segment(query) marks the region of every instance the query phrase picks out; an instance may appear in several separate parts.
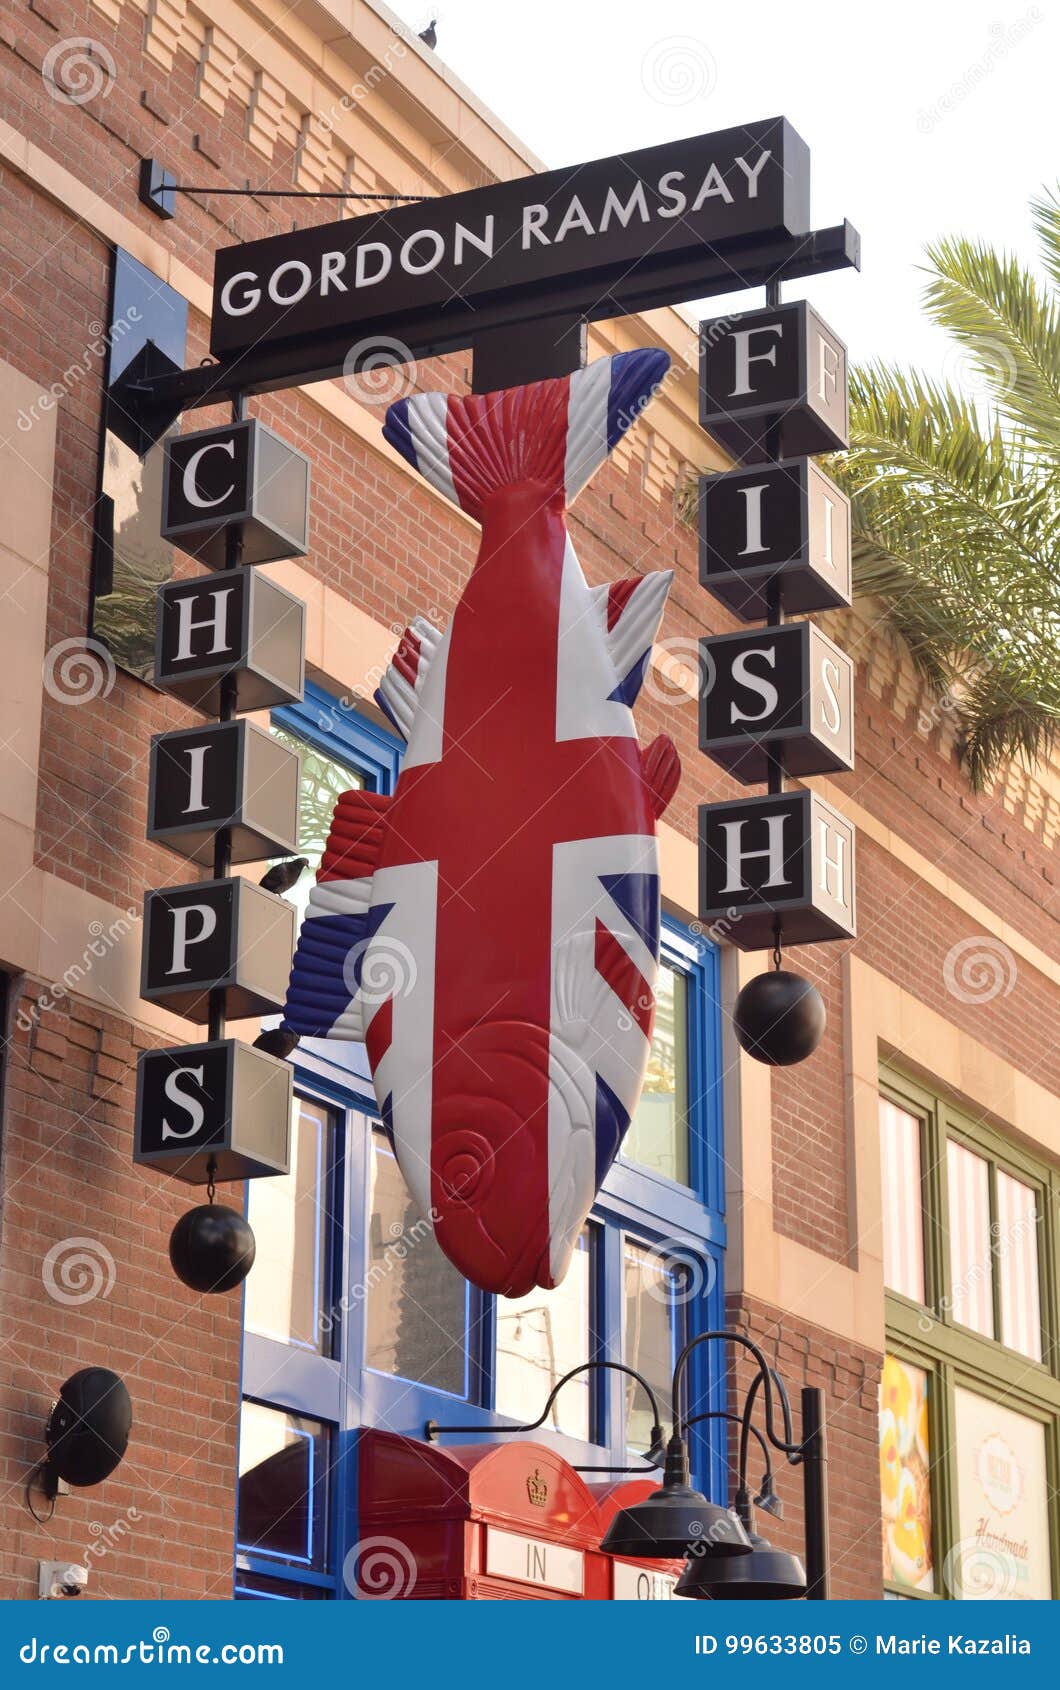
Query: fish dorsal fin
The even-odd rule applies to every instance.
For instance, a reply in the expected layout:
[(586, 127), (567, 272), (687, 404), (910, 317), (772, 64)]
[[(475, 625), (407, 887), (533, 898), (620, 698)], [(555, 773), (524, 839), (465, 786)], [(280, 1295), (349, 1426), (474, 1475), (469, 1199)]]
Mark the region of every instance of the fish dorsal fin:
[(457, 396), (437, 393), (410, 396), (389, 407), (383, 431), (385, 439), (440, 492), (479, 521), (487, 498), (502, 488), (528, 482), (542, 483), (549, 494), (561, 493), (568, 506), (622, 438), (654, 394), (669, 367), (669, 355), (658, 349), (640, 349), (600, 359), (571, 374), (490, 393)]
[(616, 693), (627, 705), (633, 705), (640, 691), (673, 577), (674, 571), (658, 571), (639, 577), (628, 578), (591, 589), (591, 596), (598, 613), (619, 683)]
[(681, 777), (681, 765), (679, 755), (672, 739), (667, 734), (660, 734), (642, 751), (641, 760), (642, 774), (647, 786), (653, 811), (657, 819), (663, 814), (676, 792)]
[(416, 617), (403, 634), (394, 656), (375, 693), (375, 699), (398, 733), (408, 742), (420, 696), (433, 658), (443, 639), (442, 634), (426, 618)]

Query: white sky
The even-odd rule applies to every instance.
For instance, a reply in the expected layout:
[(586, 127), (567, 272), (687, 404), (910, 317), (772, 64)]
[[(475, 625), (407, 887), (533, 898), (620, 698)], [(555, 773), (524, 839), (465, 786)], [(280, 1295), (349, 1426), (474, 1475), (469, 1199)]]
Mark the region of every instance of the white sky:
[[(756, 119), (786, 115), (810, 147), (813, 226), (824, 227), (848, 218), (863, 236), (863, 271), (816, 278), (786, 293), (811, 297), (859, 362), (877, 356), (929, 368), (965, 385), (966, 368), (920, 311), (924, 243), (947, 233), (983, 238), (1034, 263), (1035, 243), (1027, 204), (1032, 195), (1060, 180), (1060, 0), (894, 0), (886, 7), (850, 0), (754, 0), (717, 6), (680, 0), (442, 0), (436, 9), (418, 0), (389, 0), (392, 9), (417, 31), (437, 15), (438, 55), (548, 166), (560, 166)], [(723, 314), (726, 300), (710, 301), (709, 314)]]

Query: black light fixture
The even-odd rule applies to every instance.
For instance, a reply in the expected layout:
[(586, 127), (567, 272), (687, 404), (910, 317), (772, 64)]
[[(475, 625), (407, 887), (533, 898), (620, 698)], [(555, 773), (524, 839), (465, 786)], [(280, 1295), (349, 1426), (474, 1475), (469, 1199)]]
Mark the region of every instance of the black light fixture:
[(639, 1558), (682, 1559), (693, 1549), (704, 1558), (739, 1558), (752, 1552), (751, 1540), (734, 1511), (712, 1502), (690, 1484), (688, 1455), (683, 1436), (675, 1430), (667, 1445), (663, 1485), (643, 1500), (616, 1513), (600, 1545), (604, 1553)]
[[(797, 1596), (826, 1600), (828, 1593), (828, 1540), (823, 1398), (819, 1388), (805, 1387), (802, 1393), (802, 1440), (793, 1438), (790, 1408), (784, 1385), (757, 1345), (737, 1331), (709, 1331), (691, 1338), (678, 1355), (673, 1377), (674, 1432), (670, 1442), (663, 1490), (617, 1513), (601, 1545), (604, 1552), (656, 1559), (689, 1558), (680, 1594), (712, 1596), (711, 1585), (729, 1582), (740, 1591), (726, 1589), (725, 1594), (762, 1597)], [(748, 1351), (758, 1367), (741, 1412), (740, 1481), (735, 1513), (699, 1498), (705, 1509), (715, 1511), (714, 1530), (710, 1532), (705, 1515), (696, 1516), (687, 1493), (688, 1465), (684, 1434), (694, 1422), (684, 1413), (682, 1392), (691, 1353), (706, 1342), (736, 1343)], [(753, 1508), (746, 1482), (748, 1444), (752, 1433), (763, 1442), (751, 1419), (758, 1390), (762, 1390), (765, 1408), (765, 1439), (791, 1463), (803, 1468), (807, 1575), (798, 1559), (775, 1549), (753, 1532)], [(770, 1467), (761, 1487), (767, 1508), (778, 1507)], [(783, 1435), (774, 1424), (774, 1395), (779, 1399), (783, 1417)], [(716, 1579), (702, 1573), (707, 1565), (718, 1569)], [(726, 1515), (734, 1528), (727, 1531), (717, 1515)], [(694, 1417), (700, 1419), (722, 1417), (719, 1411)], [(747, 1567), (742, 1576), (733, 1569)]]
[[(485, 1425), (460, 1425), (449, 1423), (440, 1424), (432, 1419), (425, 1421), (424, 1434), (429, 1443), (446, 1434), (481, 1434), (487, 1431), (493, 1436), (514, 1436), (538, 1430), (543, 1426), (564, 1386), (580, 1374), (601, 1371), (614, 1371), (633, 1379), (646, 1392), (652, 1412), (652, 1424), (648, 1449), (641, 1460), (649, 1467), (661, 1467), (666, 1459), (666, 1445), (656, 1393), (641, 1373), (626, 1364), (600, 1359), (580, 1364), (561, 1377), (552, 1388), (539, 1417), (535, 1422), (507, 1427), (489, 1427)], [(575, 1470), (581, 1472), (644, 1472), (644, 1467), (605, 1466), (578, 1466)]]
[(132, 1403), (123, 1379), (110, 1369), (98, 1367), (81, 1368), (63, 1383), (44, 1430), (47, 1454), (39, 1471), (42, 1490), (47, 1497), (55, 1498), (60, 1480), (74, 1487), (88, 1487), (102, 1482), (119, 1465), (126, 1451), (132, 1423)]

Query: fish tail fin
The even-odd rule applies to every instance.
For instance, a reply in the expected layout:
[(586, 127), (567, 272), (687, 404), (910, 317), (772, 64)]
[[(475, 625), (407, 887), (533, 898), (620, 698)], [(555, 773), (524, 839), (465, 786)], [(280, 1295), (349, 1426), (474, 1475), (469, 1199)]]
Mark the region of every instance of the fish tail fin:
[(670, 365), (669, 355), (658, 349), (640, 349), (603, 358), (572, 374), (481, 395), (458, 396), (435, 393), (404, 398), (389, 407), (383, 431), (386, 440), (439, 491), (478, 520), (488, 498), (502, 488), (528, 482), (542, 483), (550, 492), (561, 492), (569, 505), (635, 421), (657, 389)]

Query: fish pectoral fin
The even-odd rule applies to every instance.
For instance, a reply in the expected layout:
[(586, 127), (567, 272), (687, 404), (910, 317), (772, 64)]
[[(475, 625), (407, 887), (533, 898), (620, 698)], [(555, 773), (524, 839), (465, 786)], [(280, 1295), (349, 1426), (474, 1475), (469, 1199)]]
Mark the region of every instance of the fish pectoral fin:
[(396, 730), (405, 740), (409, 739), (419, 700), (434, 655), (443, 640), (443, 634), (425, 618), (416, 617), (404, 631), (394, 656), (373, 696)]
[(365, 947), (391, 906), (372, 905), (373, 878), (385, 829), (386, 812), (392, 800), (385, 795), (354, 789), (341, 794), (336, 804), (325, 850), (298, 939), (285, 1003), (284, 1025), (302, 1036), (359, 1041), (364, 1040), (364, 1014), (358, 998), (360, 966)]
[(673, 571), (658, 571), (639, 577), (628, 578), (592, 589), (591, 595), (601, 622), (605, 640), (619, 683), (614, 696), (631, 707), (639, 694), (673, 579)]
[(667, 734), (659, 734), (641, 753), (642, 774), (649, 792), (651, 805), (656, 819), (662, 816), (677, 790), (681, 774), (680, 758), (673, 740)]

